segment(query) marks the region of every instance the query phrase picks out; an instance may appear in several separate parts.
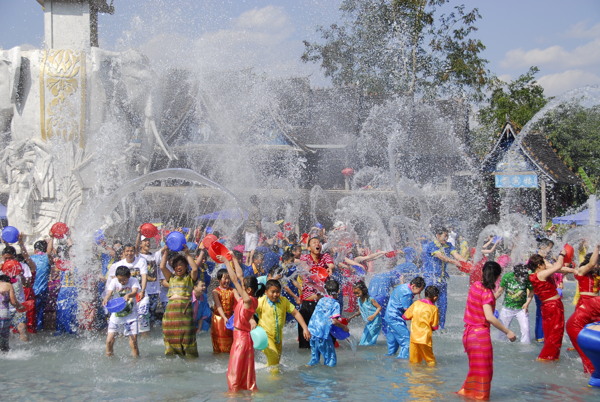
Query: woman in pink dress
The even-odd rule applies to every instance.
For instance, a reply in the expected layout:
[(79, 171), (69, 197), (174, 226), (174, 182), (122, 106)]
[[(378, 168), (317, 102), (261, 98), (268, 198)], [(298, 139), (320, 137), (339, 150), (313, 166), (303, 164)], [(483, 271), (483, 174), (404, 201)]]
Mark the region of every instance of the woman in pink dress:
[(469, 360), (469, 371), (461, 389), (456, 393), (474, 399), (488, 400), (490, 395), (491, 383), (493, 375), (493, 351), (490, 334), (490, 324), (505, 333), (511, 342), (516, 341), (516, 335), (502, 324), (494, 315), (495, 303), (494, 290), (496, 282), (502, 271), (501, 267), (497, 262), (489, 261), (482, 266), (482, 281), (474, 282), (469, 291), (464, 316), (465, 327), (463, 337), (463, 344)]
[[(251, 330), (256, 324), (252, 318), (257, 307), (257, 299), (254, 295), (258, 288), (258, 283), (256, 277), (243, 277), (243, 272), (236, 258), (233, 258), (233, 262), (223, 258), (222, 261), (226, 264), (228, 273), (231, 280), (237, 291), (241, 296), (238, 300), (234, 308), (234, 319), (233, 342), (231, 346), (230, 356), (227, 374), (228, 387), (230, 392), (236, 392), (242, 390), (258, 391), (256, 379), (253, 342), (250, 333)], [(243, 278), (243, 284), (241, 278)]]

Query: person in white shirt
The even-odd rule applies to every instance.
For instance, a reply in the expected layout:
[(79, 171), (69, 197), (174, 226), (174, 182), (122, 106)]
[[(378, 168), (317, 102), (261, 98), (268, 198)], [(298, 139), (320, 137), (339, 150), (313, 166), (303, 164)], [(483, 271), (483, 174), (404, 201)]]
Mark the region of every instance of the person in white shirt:
[(156, 254), (150, 251), (150, 246), (151, 242), (149, 238), (142, 236), (138, 229), (136, 244), (137, 256), (145, 259), (147, 263), (147, 279), (146, 283), (145, 296), (139, 303), (139, 314), (138, 321), (140, 333), (147, 333), (151, 328), (151, 323), (160, 321), (160, 318), (157, 314), (157, 308), (160, 301), (160, 285), (158, 263), (156, 258)]
[(139, 350), (137, 342), (138, 326), (138, 315), (136, 301), (136, 296), (140, 288), (139, 281), (131, 276), (130, 268), (126, 266), (122, 265), (115, 268), (115, 277), (109, 280), (107, 285), (106, 294), (103, 300), (103, 306), (106, 306), (114, 293), (125, 299), (127, 303), (124, 309), (119, 312), (113, 312), (109, 318), (108, 331), (106, 341), (106, 356), (112, 356), (115, 340), (118, 333), (129, 337), (129, 343), (133, 357), (139, 357)]

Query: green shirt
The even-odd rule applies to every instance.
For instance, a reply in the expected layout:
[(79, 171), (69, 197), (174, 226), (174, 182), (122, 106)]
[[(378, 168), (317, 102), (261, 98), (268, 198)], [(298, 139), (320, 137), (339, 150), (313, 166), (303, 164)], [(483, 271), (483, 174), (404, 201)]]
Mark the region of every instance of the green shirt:
[(501, 281), (500, 286), (505, 289), (504, 306), (508, 308), (515, 309), (521, 309), (525, 303), (527, 299), (527, 289), (532, 290), (532, 286), (528, 279), (524, 284), (521, 284), (515, 279), (513, 271), (504, 275)]

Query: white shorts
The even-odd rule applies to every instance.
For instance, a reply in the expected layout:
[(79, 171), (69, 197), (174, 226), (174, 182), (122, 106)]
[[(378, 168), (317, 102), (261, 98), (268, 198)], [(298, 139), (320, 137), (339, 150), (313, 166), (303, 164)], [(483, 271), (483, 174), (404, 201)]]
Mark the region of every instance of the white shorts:
[(246, 232), (245, 233), (245, 241), (244, 252), (249, 252), (253, 251), (257, 248), (258, 242), (258, 233)]
[(150, 320), (149, 301), (149, 297), (147, 294), (140, 302), (138, 305), (138, 332), (141, 333), (150, 331)]
[(114, 322), (111, 315), (111, 319), (109, 319), (108, 328), (108, 333), (117, 333), (126, 336), (138, 335), (138, 319), (136, 318), (121, 322)]

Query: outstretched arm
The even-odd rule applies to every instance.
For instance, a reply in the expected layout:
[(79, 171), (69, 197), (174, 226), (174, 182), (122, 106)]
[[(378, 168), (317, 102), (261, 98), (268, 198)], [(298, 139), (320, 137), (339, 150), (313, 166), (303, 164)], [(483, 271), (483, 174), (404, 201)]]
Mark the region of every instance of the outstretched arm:
[(167, 268), (167, 263), (168, 249), (165, 245), (161, 251), (161, 260), (160, 267), (162, 274), (163, 272), (164, 280), (168, 283), (172, 275), (172, 274)]

